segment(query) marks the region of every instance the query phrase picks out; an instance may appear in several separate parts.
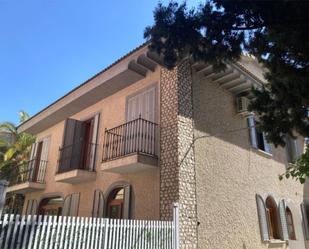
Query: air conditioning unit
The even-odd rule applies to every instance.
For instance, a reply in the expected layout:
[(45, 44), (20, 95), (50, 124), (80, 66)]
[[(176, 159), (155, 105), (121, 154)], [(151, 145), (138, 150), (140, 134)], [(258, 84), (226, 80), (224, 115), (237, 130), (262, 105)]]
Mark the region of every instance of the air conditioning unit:
[(249, 99), (245, 97), (237, 97), (236, 100), (236, 109), (237, 113), (243, 116), (247, 116), (251, 114), (250, 113), (248, 110), (249, 103)]

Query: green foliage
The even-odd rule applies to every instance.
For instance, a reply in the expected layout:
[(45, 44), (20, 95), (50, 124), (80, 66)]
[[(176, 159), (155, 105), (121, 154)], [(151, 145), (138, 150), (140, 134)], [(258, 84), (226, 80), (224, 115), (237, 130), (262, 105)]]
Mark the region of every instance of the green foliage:
[[(256, 98), (251, 102), (250, 109), (259, 115), (260, 123), (259, 128), (267, 134), (267, 139), (276, 146), (285, 146), (285, 138), (287, 134), (294, 138), (296, 133), (305, 137), (309, 137), (309, 121), (308, 117), (309, 97), (309, 1), (284, 0), (278, 1), (209, 0), (194, 9), (188, 9), (185, 3), (181, 4), (172, 1), (166, 6), (159, 4), (154, 12), (154, 25), (146, 27), (144, 35), (150, 42), (149, 48), (163, 56), (165, 66), (172, 69), (181, 61), (186, 58), (207, 63), (213, 64), (216, 70), (224, 70), (226, 62), (234, 62), (238, 60), (244, 50), (253, 55), (266, 67), (267, 71), (265, 76), (269, 83), (261, 89), (253, 89)], [(296, 172), (302, 174), (303, 167), (298, 167)], [(301, 165), (308, 165), (308, 161), (304, 160)]]
[(284, 145), (284, 138), (286, 133), (292, 135), (294, 130), (304, 136), (309, 136), (309, 122), (308, 118), (309, 96), (309, 14), (309, 1), (273, 1), (211, 0), (195, 9), (188, 9), (186, 5), (172, 2), (166, 6), (159, 4), (154, 12), (155, 25), (146, 28), (144, 35), (150, 42), (150, 49), (157, 52), (163, 56), (165, 64), (168, 68), (172, 68), (185, 58), (190, 57), (196, 61), (202, 61), (213, 64), (217, 69), (224, 69), (225, 63), (238, 60), (244, 49), (255, 56), (268, 70), (266, 77), (270, 84), (262, 89), (255, 90), (256, 100), (251, 104), (251, 109), (260, 115), (261, 127), (268, 135), (268, 139), (276, 145)]
[(287, 170), (284, 174), (278, 176), (281, 181), (284, 177), (288, 179), (289, 178), (295, 179), (295, 180), (301, 182), (299, 183), (303, 184), (309, 176), (309, 146), (307, 145), (305, 153), (302, 154), (300, 158), (296, 161), (294, 165)]
[[(0, 132), (4, 132), (9, 134), (14, 142), (11, 144), (3, 140), (0, 140), (0, 174), (1, 178), (8, 178), (10, 173), (17, 165), (21, 165), (25, 163), (29, 159), (31, 150), (31, 145), (35, 142), (35, 138), (33, 135), (23, 132), (19, 133), (16, 125), (10, 122), (4, 122), (0, 124)], [(26, 121), (30, 117), (27, 113), (23, 111), (19, 112), (20, 122)]]

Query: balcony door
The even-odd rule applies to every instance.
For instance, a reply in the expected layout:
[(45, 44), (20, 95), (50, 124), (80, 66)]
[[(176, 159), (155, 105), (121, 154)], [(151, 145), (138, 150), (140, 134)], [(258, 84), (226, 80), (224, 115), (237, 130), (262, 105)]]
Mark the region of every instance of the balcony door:
[(60, 150), (60, 154), (58, 170), (59, 173), (71, 170), (77, 169), (92, 170), (94, 169), (96, 149), (97, 135), (98, 130), (99, 114), (96, 114), (93, 118), (83, 121), (71, 119), (66, 120), (65, 128), (63, 138), (63, 145)]

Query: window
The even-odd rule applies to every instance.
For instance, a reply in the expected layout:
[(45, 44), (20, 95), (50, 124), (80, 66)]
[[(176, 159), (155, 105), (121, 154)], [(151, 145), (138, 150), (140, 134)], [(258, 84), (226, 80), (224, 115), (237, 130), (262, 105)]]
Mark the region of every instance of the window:
[(57, 216), (61, 215), (63, 206), (63, 199), (59, 196), (55, 196), (53, 197), (45, 198), (41, 200), (39, 205), (38, 212), (39, 215), (57, 215)]
[(119, 185), (111, 190), (107, 196), (106, 211), (104, 212), (106, 217), (116, 219), (130, 219), (131, 197), (131, 186), (129, 185), (125, 185), (119, 186)]
[(107, 214), (109, 218), (118, 219), (122, 219), (123, 217), (123, 213), (124, 195), (124, 189), (122, 188), (116, 188), (118, 189), (114, 189), (110, 194), (108, 199), (107, 210)]
[(266, 202), (266, 214), (268, 227), (269, 237), (271, 239), (280, 239), (279, 231), (278, 226), (278, 217), (277, 206), (275, 202), (272, 197), (267, 197)]
[(259, 149), (266, 152), (271, 154), (272, 153), (270, 144), (268, 142), (266, 139), (266, 135), (264, 132), (260, 132), (256, 127), (257, 127), (259, 123), (254, 117), (255, 116), (249, 116), (247, 122), (248, 120), (248, 124), (250, 137), (251, 146), (254, 148)]
[(288, 232), (289, 240), (296, 240), (296, 238), (294, 226), (293, 218), (291, 210), (287, 207), (286, 208), (286, 212), (287, 228)]

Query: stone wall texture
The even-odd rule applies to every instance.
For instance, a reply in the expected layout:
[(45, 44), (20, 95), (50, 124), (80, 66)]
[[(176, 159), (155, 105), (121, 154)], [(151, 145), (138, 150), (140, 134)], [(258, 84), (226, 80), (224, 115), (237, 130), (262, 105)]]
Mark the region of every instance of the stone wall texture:
[(185, 61), (173, 70), (161, 69), (160, 91), (161, 95), (161, 131), (160, 174), (160, 215), (162, 219), (172, 219), (172, 206), (173, 202), (179, 202), (180, 228), (180, 248), (197, 248), (197, 235), (196, 196), (195, 171), (193, 140), (193, 116), (192, 93), (192, 80), (190, 66), (188, 61)]
[(279, 181), (278, 175), (284, 172), (287, 164), (285, 148), (273, 148), (272, 157), (260, 151), (251, 148), (247, 126), (247, 121), (236, 113), (235, 103), (236, 99), (234, 95), (223, 89), (217, 84), (205, 78), (200, 78), (193, 73), (194, 132), (195, 142), (194, 148), (197, 183), (197, 211), (199, 224), (198, 229), (198, 246), (202, 249), (251, 249), (274, 248), (287, 248), (286, 244), (273, 244), (263, 243), (261, 239), (256, 204), (255, 195), (260, 193), (265, 199), (268, 194), (274, 196), (277, 203), (280, 199), (285, 199), (292, 212), (296, 231), (296, 240), (289, 240), (288, 249), (304, 249), (304, 241), (302, 229), (300, 204), (303, 199), (304, 186), (290, 179)]

